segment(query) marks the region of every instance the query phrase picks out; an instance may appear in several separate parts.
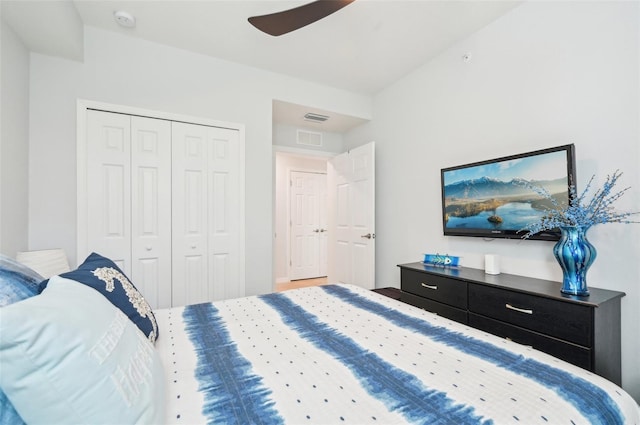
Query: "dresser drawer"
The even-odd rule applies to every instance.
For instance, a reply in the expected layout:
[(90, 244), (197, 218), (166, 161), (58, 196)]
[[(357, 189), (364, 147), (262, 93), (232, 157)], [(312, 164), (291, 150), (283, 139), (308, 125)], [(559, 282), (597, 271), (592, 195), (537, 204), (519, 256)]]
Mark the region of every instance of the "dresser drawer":
[(509, 339), (520, 344), (526, 345), (588, 370), (593, 370), (592, 354), (592, 350), (587, 348), (521, 328), (492, 319), (477, 315), (473, 313), (469, 313), (469, 325), (473, 327), (501, 337)]
[(489, 317), (571, 342), (587, 347), (592, 347), (593, 322), (592, 311), (590, 307), (502, 289), (481, 285), (469, 285), (469, 311)]
[(402, 292), (400, 296), (400, 301), (437, 314), (443, 317), (465, 324), (467, 324), (467, 311), (460, 309), (435, 301), (408, 293)]
[(463, 281), (441, 276), (409, 270), (401, 269), (401, 284), (402, 290), (413, 294), (466, 310), (467, 306), (467, 283)]

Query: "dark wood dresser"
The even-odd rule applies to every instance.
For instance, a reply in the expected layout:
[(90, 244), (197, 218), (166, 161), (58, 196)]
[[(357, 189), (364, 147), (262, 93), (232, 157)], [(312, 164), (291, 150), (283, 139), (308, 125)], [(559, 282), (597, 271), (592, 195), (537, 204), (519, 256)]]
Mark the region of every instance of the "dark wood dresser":
[(621, 385), (621, 344), (620, 301), (625, 293), (589, 287), (590, 297), (579, 297), (561, 294), (561, 283), (509, 274), (490, 275), (479, 269), (434, 267), (417, 262), (399, 265), (401, 272), (401, 301), (408, 303), (448, 318), (537, 349), (598, 374), (617, 384)]

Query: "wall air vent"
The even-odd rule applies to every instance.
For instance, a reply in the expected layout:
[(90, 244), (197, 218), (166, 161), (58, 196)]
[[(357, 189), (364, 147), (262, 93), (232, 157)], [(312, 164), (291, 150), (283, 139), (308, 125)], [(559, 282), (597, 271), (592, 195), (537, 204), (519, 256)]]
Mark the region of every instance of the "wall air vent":
[(320, 123), (321, 122), (327, 121), (329, 118), (329, 116), (312, 113), (307, 113), (303, 116), (306, 121), (316, 122)]
[(297, 144), (301, 145), (317, 147), (322, 147), (322, 133), (308, 131), (306, 130), (297, 130)]

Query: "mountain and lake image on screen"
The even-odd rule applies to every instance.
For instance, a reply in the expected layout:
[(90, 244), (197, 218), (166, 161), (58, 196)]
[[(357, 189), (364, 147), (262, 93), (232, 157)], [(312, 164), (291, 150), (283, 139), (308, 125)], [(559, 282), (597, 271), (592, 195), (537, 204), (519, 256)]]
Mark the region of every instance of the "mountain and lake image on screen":
[[(566, 205), (569, 200), (569, 187), (573, 166), (573, 153), (572, 144), (557, 148), (445, 169), (442, 170), (443, 220), (445, 234), (468, 236), (493, 236), (517, 238), (522, 236), (525, 232), (519, 232), (524, 227), (539, 220), (544, 216), (546, 210), (554, 208), (552, 203), (522, 183), (522, 180), (543, 188), (552, 195), (560, 205)], [(556, 239), (556, 235), (548, 234), (544, 239)]]

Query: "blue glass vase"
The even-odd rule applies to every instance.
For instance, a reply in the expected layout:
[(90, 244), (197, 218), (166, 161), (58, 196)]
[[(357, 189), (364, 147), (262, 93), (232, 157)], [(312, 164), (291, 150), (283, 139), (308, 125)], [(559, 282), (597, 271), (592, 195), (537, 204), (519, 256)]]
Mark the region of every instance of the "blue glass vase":
[(587, 271), (597, 256), (597, 252), (595, 248), (587, 239), (586, 234), (589, 227), (577, 226), (567, 226), (565, 227), (560, 227), (561, 233), (561, 237), (554, 247), (553, 252), (563, 271), (563, 280), (561, 292), (567, 294), (579, 296), (588, 296), (589, 292), (586, 280), (586, 275)]

